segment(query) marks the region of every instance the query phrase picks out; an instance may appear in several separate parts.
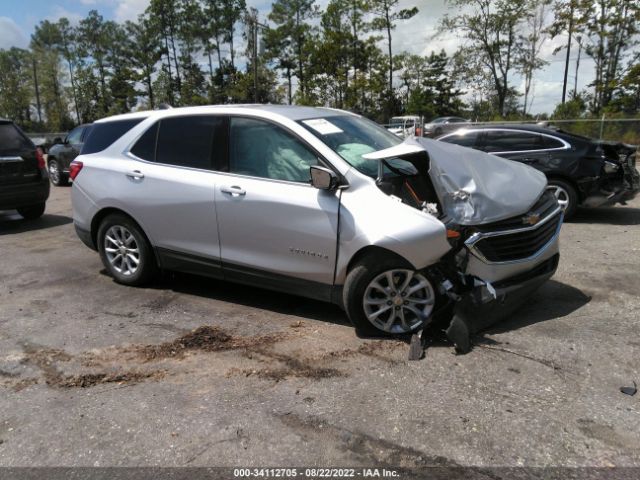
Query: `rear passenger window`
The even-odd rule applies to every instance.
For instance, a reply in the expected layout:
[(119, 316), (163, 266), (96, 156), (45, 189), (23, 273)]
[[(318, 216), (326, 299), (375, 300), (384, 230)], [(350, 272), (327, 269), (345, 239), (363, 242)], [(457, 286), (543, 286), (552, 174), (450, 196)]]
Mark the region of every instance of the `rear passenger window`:
[(542, 140), (542, 136), (534, 133), (504, 130), (488, 130), (485, 134), (483, 150), (487, 152), (511, 152), (537, 150), (545, 148)]
[[(196, 115), (192, 116), (176, 117), (165, 118), (160, 121), (155, 152), (155, 162), (172, 165), (210, 170), (214, 169), (213, 158), (214, 145), (219, 146), (223, 144), (225, 132), (225, 121), (223, 117)], [(146, 156), (151, 153), (148, 145), (152, 142), (150, 138), (140, 138), (141, 141), (147, 142), (147, 146), (140, 144), (140, 149), (147, 149)]]
[(318, 159), (315, 153), (295, 137), (280, 127), (264, 121), (245, 118), (231, 118), (230, 134), (229, 172), (250, 176), (295, 182), (302, 182), (306, 183), (310, 181), (310, 166), (318, 164)]
[(86, 139), (81, 150), (81, 154), (90, 154), (100, 152), (107, 148), (145, 118), (136, 118), (136, 119), (113, 121), (109, 121), (101, 123), (95, 123), (92, 128), (90, 133)]
[(476, 141), (479, 133), (475, 132), (461, 131), (441, 139), (441, 141), (458, 145), (472, 148), (476, 146)]
[(563, 142), (556, 138), (551, 137), (543, 136), (543, 139), (545, 148), (562, 148), (565, 146)]

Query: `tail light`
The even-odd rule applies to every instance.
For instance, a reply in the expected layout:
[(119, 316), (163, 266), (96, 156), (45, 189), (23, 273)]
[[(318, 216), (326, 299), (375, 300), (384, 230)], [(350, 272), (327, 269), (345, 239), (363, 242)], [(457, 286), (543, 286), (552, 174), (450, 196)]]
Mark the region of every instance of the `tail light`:
[(69, 175), (72, 180), (76, 180), (75, 179), (83, 167), (83, 163), (79, 161), (74, 161), (70, 163), (69, 171)]
[(422, 129), (420, 127), (416, 127), (415, 131), (415, 135), (418, 137), (421, 137), (422, 135)]
[(38, 166), (38, 168), (42, 170), (46, 168), (44, 156), (41, 148), (37, 146), (36, 151), (36, 158)]

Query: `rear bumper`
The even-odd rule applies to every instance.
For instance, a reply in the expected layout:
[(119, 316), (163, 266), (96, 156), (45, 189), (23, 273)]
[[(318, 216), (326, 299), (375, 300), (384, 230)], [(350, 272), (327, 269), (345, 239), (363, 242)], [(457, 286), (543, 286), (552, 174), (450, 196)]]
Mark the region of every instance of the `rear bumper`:
[(0, 186), (0, 210), (12, 210), (18, 208), (30, 206), (45, 203), (49, 196), (50, 190), (50, 184), (47, 177), (44, 175), (42, 179), (36, 182), (14, 185), (4, 185)]
[(77, 235), (82, 242), (88, 247), (93, 250), (97, 251), (97, 248), (94, 242), (90, 231), (82, 228), (78, 224), (74, 223), (75, 230)]
[(625, 164), (623, 166), (624, 173), (622, 179), (618, 179), (613, 189), (611, 184), (606, 184), (605, 188), (600, 187), (597, 192), (593, 192), (584, 199), (581, 206), (590, 207), (600, 207), (611, 206), (620, 203), (624, 203), (636, 197), (640, 191), (640, 173), (632, 166)]

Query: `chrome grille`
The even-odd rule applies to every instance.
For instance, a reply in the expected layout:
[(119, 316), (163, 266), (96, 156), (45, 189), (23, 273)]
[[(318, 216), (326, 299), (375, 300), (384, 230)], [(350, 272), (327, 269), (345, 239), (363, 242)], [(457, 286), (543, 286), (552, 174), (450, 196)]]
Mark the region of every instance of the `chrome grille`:
[[(551, 200), (546, 193), (527, 214), (489, 225), (485, 225), (467, 240), (466, 244), (474, 254), (483, 260), (492, 263), (498, 263), (519, 261), (535, 257), (558, 235), (563, 217), (562, 212), (555, 199)], [(533, 217), (540, 219), (535, 225), (526, 225), (525, 219)]]

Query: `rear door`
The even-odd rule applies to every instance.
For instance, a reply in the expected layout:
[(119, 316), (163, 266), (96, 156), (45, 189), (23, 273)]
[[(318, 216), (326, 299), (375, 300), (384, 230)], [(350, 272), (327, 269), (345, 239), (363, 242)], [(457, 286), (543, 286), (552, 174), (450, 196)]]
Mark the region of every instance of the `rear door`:
[(517, 130), (499, 129), (492, 129), (483, 131), (476, 148), (486, 152), (527, 164), (539, 169), (548, 163), (550, 156), (542, 135), (535, 132), (530, 132)]
[(215, 170), (217, 164), (225, 153), (227, 120), (223, 116), (200, 115), (163, 118), (151, 126), (139, 139), (132, 148), (124, 169), (118, 173), (122, 176), (122, 191), (120, 195), (126, 202), (131, 214), (141, 223), (157, 249), (165, 268), (202, 273), (217, 277), (222, 277), (220, 266), (220, 250), (214, 196), (218, 175)]
[(36, 153), (34, 144), (11, 122), (0, 121), (0, 185), (12, 185), (39, 181), (40, 175)]
[[(321, 163), (317, 153), (302, 140), (279, 125), (261, 119), (232, 117), (230, 124), (228, 173), (221, 177), (215, 191), (216, 205), (221, 244), (221, 254), (226, 278), (265, 287), (275, 286), (295, 292), (297, 288), (309, 288), (314, 284), (332, 285), (335, 265), (338, 231), (339, 191), (321, 191), (311, 186), (309, 167)], [(318, 288), (307, 295), (328, 299), (328, 289)]]

